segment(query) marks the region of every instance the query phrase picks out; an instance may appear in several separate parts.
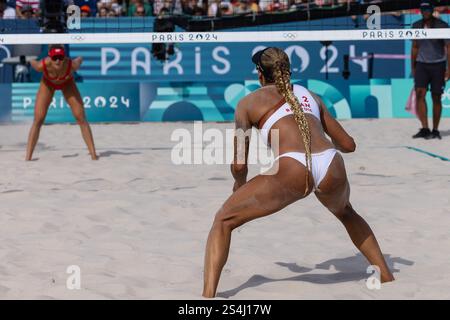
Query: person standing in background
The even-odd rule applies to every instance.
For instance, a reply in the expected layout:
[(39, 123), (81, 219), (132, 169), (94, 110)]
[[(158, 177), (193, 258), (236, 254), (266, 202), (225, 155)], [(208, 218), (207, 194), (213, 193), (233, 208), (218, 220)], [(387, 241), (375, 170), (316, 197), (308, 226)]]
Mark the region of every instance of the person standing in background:
[[(40, 0), (16, 0), (16, 18), (25, 19), (27, 18), (26, 13), (28, 13), (30, 9), (27, 8), (31, 8), (32, 14), (33, 15), (38, 16), (40, 12)], [(24, 8), (25, 6), (25, 10), (23, 10)]]
[(88, 5), (84, 5), (82, 6), (81, 6), (80, 10), (81, 14), (81, 18), (87, 18), (91, 16), (91, 9)]
[(15, 19), (16, 17), (16, 12), (14, 8), (9, 7), (6, 1), (7, 0), (0, 0), (0, 19)]
[[(97, 14), (97, 0), (74, 0), (73, 3), (75, 5), (79, 6), (81, 10), (82, 17), (86, 17), (87, 13), (88, 12), (89, 12), (88, 16), (91, 17), (95, 17)], [(89, 8), (89, 11), (86, 9)], [(83, 12), (85, 12), (84, 16), (83, 13)], [(84, 10), (83, 8), (84, 6)]]
[(130, 1), (130, 3), (128, 7), (127, 14), (129, 16), (135, 16), (135, 14), (137, 10), (138, 7), (143, 7), (145, 11), (145, 16), (152, 16), (153, 14), (154, 8), (153, 10), (154, 3), (149, 3), (149, 1), (139, 0), (133, 0), (135, 1)]
[[(450, 76), (450, 39), (428, 39), (426, 40), (414, 40), (411, 53), (412, 73), (414, 78), (417, 104), (417, 114), (422, 126), (418, 133), (413, 136), (413, 138), (438, 139), (442, 138), (438, 129), (442, 111), (442, 104), (441, 97), (444, 91), (446, 82)], [(431, 1), (421, 1), (420, 8), (423, 18), (413, 24), (413, 28), (449, 28), (447, 23), (433, 16), (434, 7)], [(433, 104), (433, 129), (431, 132), (428, 125), (426, 96), (429, 86), (431, 92)]]

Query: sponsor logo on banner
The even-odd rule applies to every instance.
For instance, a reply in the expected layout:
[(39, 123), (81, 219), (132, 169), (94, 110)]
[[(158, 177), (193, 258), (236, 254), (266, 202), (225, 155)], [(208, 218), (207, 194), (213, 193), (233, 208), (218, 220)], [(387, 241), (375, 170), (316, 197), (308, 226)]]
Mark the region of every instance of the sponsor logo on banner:
[(161, 42), (166, 43), (175, 42), (179, 43), (186, 42), (208, 42), (219, 41), (219, 37), (218, 34), (214, 33), (196, 32), (198, 33), (152, 33), (151, 42)]
[(70, 40), (81, 41), (85, 40), (85, 36), (84, 36), (80, 34), (75, 34), (77, 35), (72, 35), (70, 38), (72, 39)]
[(422, 39), (428, 37), (428, 32), (425, 30), (379, 30), (375, 31), (361, 31), (362, 37), (364, 39), (383, 40), (396, 39), (400, 40), (415, 39)]
[[(84, 106), (88, 120), (94, 122), (135, 121), (140, 121), (139, 96), (139, 83), (127, 83), (109, 82), (107, 83), (79, 83), (78, 87), (81, 94)], [(13, 111), (12, 116), (12, 121), (27, 121), (33, 119), (36, 93), (39, 87), (39, 83), (28, 84), (26, 83), (14, 83), (12, 90), (13, 101), (12, 106)], [(63, 96), (61, 91), (57, 91), (50, 103), (46, 121), (47, 123), (70, 122), (75, 121), (69, 106)]]
[(283, 38), (289, 40), (293, 40), (297, 38), (297, 35), (295, 33), (287, 32), (285, 33), (283, 33)]
[[(148, 80), (148, 76), (161, 80), (168, 79), (176, 75), (179, 81), (190, 80), (217, 80), (217, 76), (221, 76), (223, 80), (240, 80), (254, 78), (256, 73), (255, 68), (250, 59), (252, 54), (266, 47), (261, 45), (243, 44), (241, 49), (235, 44), (201, 46), (193, 44), (183, 44), (175, 48), (175, 54), (165, 63), (155, 62), (152, 58), (150, 46), (131, 45), (121, 47), (112, 45), (108, 46), (79, 48), (75, 46), (71, 54), (78, 55), (85, 54), (86, 50), (90, 50), (89, 59), (99, 62), (80, 69), (80, 74), (87, 80), (94, 80), (107, 79), (111, 76), (117, 79), (129, 80), (130, 78)], [(343, 60), (344, 54), (351, 52), (360, 57), (376, 50), (373, 43), (363, 46), (358, 46), (346, 43), (337, 42), (325, 47), (319, 43), (287, 46), (283, 49), (291, 60), (293, 75), (306, 78), (319, 78), (326, 73), (333, 77), (341, 79), (341, 73), (343, 69)], [(377, 72), (393, 78), (403, 76), (404, 66), (393, 61), (383, 61), (386, 67)], [(367, 78), (368, 68), (359, 61), (351, 59), (352, 79)], [(386, 53), (391, 54), (403, 50), (402, 44), (393, 45)]]

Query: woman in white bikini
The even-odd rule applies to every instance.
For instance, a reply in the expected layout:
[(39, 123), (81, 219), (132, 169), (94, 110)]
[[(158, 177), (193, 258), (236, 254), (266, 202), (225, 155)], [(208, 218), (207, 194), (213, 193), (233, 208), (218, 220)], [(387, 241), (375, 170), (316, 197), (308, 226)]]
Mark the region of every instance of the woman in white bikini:
[[(239, 103), (235, 113), (236, 129), (249, 130), (253, 126), (259, 128), (263, 137), (269, 145), (276, 142), (271, 140), (271, 135), (276, 129), (279, 138), (275, 164), (278, 168), (275, 174), (259, 175), (247, 182), (247, 162), (241, 163), (237, 159), (248, 159), (249, 139), (235, 139), (235, 157), (230, 169), (235, 180), (234, 192), (217, 213), (208, 238), (205, 257), (203, 297), (215, 297), (221, 272), (226, 262), (229, 251), (232, 231), (246, 222), (272, 214), (314, 192), (319, 201), (342, 222), (354, 244), (368, 260), (370, 264), (379, 266), (382, 283), (395, 280), (385, 261), (374, 234), (364, 219), (355, 212), (349, 201), (350, 189), (346, 174), (343, 158), (335, 149), (345, 153), (355, 151), (355, 141), (329, 113), (320, 98), (299, 85), (292, 86), (290, 82), (290, 64), (288, 56), (281, 49), (270, 47), (256, 53), (252, 58), (257, 68), (262, 88), (243, 98)], [(325, 133), (330, 137), (331, 141), (326, 137)], [(246, 153), (243, 157), (241, 151)]]

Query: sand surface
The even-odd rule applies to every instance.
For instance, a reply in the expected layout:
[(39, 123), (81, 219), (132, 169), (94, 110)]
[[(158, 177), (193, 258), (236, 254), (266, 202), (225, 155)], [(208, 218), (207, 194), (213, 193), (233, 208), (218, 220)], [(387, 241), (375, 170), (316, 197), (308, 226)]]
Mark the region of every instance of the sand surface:
[[(214, 215), (231, 192), (233, 182), (227, 165), (174, 165), (171, 160), (172, 147), (177, 144), (170, 139), (173, 130), (183, 128), (192, 131), (193, 123), (92, 125), (94, 136), (101, 159), (96, 162), (90, 160), (76, 125), (53, 125), (44, 127), (35, 154), (37, 161), (23, 162), (29, 125), (0, 125), (0, 298), (7, 299), (194, 299), (201, 298), (204, 246)], [(343, 227), (313, 196), (292, 205), (277, 214), (244, 225), (233, 233), (231, 252), (219, 285), (219, 297), (236, 299), (450, 299), (450, 163), (407, 148), (411, 146), (450, 158), (450, 119), (444, 119), (441, 126), (443, 141), (411, 140), (419, 125), (416, 120), (349, 120), (342, 123), (358, 143), (357, 153), (344, 156), (352, 188), (352, 205), (371, 224), (397, 280), (377, 290), (369, 290), (365, 284), (367, 263), (351, 243)], [(67, 267), (78, 265), (81, 271), (81, 290), (67, 290)], [(203, 127), (224, 130), (234, 125), (210, 123)], [(250, 173), (255, 174), (258, 170), (253, 166)]]

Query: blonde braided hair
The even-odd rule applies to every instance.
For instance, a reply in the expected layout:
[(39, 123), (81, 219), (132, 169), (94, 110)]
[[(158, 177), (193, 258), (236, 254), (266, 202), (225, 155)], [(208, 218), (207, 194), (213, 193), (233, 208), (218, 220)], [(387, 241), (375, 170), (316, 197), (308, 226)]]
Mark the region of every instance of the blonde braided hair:
[(309, 126), (301, 104), (292, 89), (290, 71), (290, 64), (289, 59), (285, 52), (278, 48), (268, 48), (261, 57), (261, 65), (269, 76), (268, 82), (274, 82), (278, 92), (282, 95), (293, 111), (295, 120), (297, 123), (302, 136), (305, 148), (306, 172), (306, 184), (305, 195), (309, 192), (309, 173), (312, 167), (311, 146), (311, 135)]

